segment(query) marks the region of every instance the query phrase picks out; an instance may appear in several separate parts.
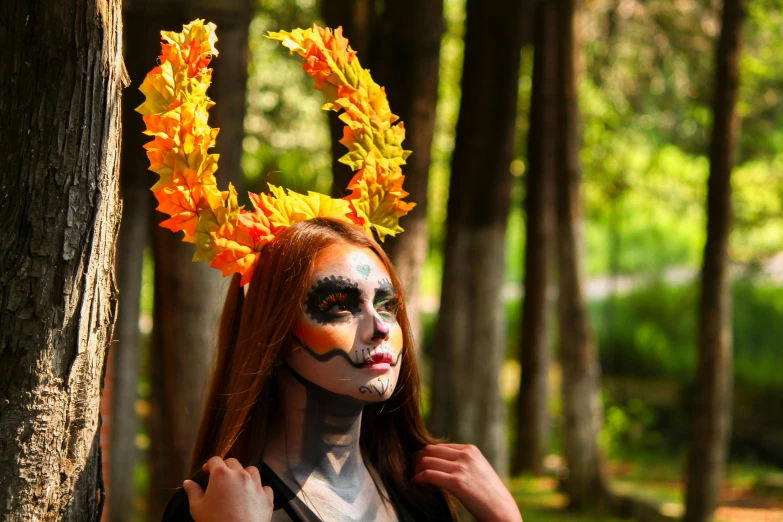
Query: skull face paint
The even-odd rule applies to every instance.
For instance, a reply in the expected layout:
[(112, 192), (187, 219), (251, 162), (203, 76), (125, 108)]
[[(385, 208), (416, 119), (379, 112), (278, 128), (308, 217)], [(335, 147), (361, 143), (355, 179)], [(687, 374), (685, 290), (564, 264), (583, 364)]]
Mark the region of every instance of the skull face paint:
[(307, 380), (334, 393), (351, 396), (364, 401), (380, 401), (388, 399), (396, 386), (400, 368), (403, 345), (402, 331), (396, 320), (396, 315), (401, 303), (387, 270), (372, 250), (345, 244), (336, 244), (327, 248), (319, 254), (309, 290), (293, 333), (292, 347), (286, 360), (290, 367)]

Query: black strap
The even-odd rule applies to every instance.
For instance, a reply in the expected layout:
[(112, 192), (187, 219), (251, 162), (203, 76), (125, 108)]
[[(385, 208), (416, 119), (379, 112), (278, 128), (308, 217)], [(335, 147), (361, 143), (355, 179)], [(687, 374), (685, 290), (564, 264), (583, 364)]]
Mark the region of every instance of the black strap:
[(305, 503), (301, 501), (291, 489), (265, 464), (263, 464), (260, 471), (261, 479), (263, 485), (272, 488), (274, 495), (274, 500), (275, 510), (282, 508), (294, 522), (322, 522)]

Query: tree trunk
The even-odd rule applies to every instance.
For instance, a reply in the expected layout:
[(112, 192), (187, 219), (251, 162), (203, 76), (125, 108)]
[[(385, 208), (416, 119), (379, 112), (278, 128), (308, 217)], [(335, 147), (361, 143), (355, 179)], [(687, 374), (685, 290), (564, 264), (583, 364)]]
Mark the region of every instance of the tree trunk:
[(117, 305), (114, 272), (114, 246), (121, 210), (118, 192), (120, 117), (120, 91), (127, 81), (122, 60), (120, 3), (115, 0), (59, 0), (46, 3), (8, 0), (0, 4), (0, 44), (0, 111), (5, 119), (0, 134), (0, 155), (4, 160), (1, 173), (0, 242), (2, 311), (0, 326), (0, 520), (99, 520), (103, 499), (99, 440), (101, 384), (106, 353), (113, 331)]
[[(322, 0), (321, 9), (326, 25), (333, 29), (342, 27), (344, 36), (349, 40), (351, 48), (357, 52), (358, 59), (364, 68), (374, 70), (373, 35), (377, 19), (377, 15), (372, 0)], [(339, 141), (343, 136), (344, 122), (340, 121), (336, 112), (330, 110), (328, 115), (331, 135), (332, 171), (333, 176), (332, 189), (332, 196), (342, 198), (348, 193), (347, 188), (354, 174), (350, 167), (338, 161), (348, 151)]]
[[(196, 432), (203, 412), (203, 397), (211, 369), (212, 359), (217, 339), (218, 320), (228, 281), (206, 263), (193, 263), (191, 259), (195, 251), (193, 245), (181, 242), (181, 236), (155, 225), (153, 235), (153, 247), (155, 258), (154, 308), (150, 375), (152, 387), (150, 430), (153, 443), (150, 456), (151, 465), (150, 516), (159, 517), (173, 490), (188, 476)], [(144, 23), (158, 30), (179, 30), (184, 23), (199, 17), (216, 23), (220, 55), (210, 65), (215, 69), (209, 95), (217, 104), (210, 110), (210, 126), (221, 128), (214, 151), (220, 154), (218, 177), (221, 188), (226, 190), (230, 181), (245, 198), (240, 167), (248, 58), (248, 29), (252, 13), (251, 0), (238, 0), (218, 2), (208, 0), (194, 1), (172, 0), (168, 2), (150, 1), (138, 4), (146, 14)], [(147, 70), (154, 66), (154, 53), (147, 57)], [(166, 217), (157, 212), (153, 220), (157, 224)], [(153, 44), (159, 40), (159, 35), (153, 38)]]
[(435, 126), (435, 113), (438, 95), (440, 44), (445, 25), (442, 0), (399, 0), (386, 3), (386, 8), (380, 19), (382, 25), (376, 36), (377, 41), (373, 74), (378, 83), (385, 86), (392, 110), (404, 123), (406, 131), (405, 148), (414, 151), (403, 168), (405, 176), (405, 190), (410, 193), (410, 200), (416, 202), (416, 207), (401, 221), (405, 232), (396, 238), (387, 238), (384, 248), (390, 255), (405, 287), (405, 304), (417, 342), (420, 347), (422, 339), (419, 303), (421, 272), (426, 260), (428, 243), (427, 202), (431, 147)]
[(731, 172), (734, 164), (739, 128), (739, 118), (735, 110), (739, 84), (739, 64), (742, 39), (741, 30), (745, 7), (743, 0), (724, 0), (723, 23), (716, 56), (715, 96), (713, 102), (714, 119), (710, 149), (710, 173), (708, 183), (707, 212), (707, 236), (703, 261), (698, 329), (699, 360), (687, 465), (686, 522), (703, 522), (712, 520), (724, 471), (731, 424), (732, 382), (731, 290), (729, 272), (728, 245), (733, 216), (731, 200)]
[(434, 432), (460, 442), (476, 443), (501, 476), (506, 473), (505, 408), (499, 389), (499, 373), (506, 354), (504, 310), (501, 293), (504, 278), (505, 234), (509, 206), (510, 166), (513, 151), (521, 48), (522, 2), (515, 0), (468, 0), (461, 105), (458, 121), (449, 196), (443, 284), (440, 309), (433, 351), (431, 426)]
[(112, 424), (107, 474), (107, 514), (112, 522), (135, 520), (134, 499), (136, 495), (134, 469), (139, 456), (135, 441), (138, 422), (135, 408), (141, 355), (139, 323), (143, 249), (151, 245), (151, 213), (154, 201), (148, 189), (154, 182), (154, 175), (148, 171), (149, 163), (142, 145), (150, 139), (142, 134), (143, 122), (134, 109), (145, 100), (138, 89), (150, 66), (150, 58), (158, 53), (160, 29), (168, 26), (150, 22), (143, 10), (138, 9), (138, 2), (132, 3), (126, 0), (123, 11), (124, 23), (134, 29), (125, 35), (125, 62), (132, 84), (123, 97), (123, 148), (121, 156), (120, 192), (124, 207), (118, 245), (117, 272), (122, 306), (118, 314), (116, 342), (112, 347), (114, 354), (114, 377), (111, 401)]
[(559, 302), (560, 361), (562, 369), (563, 431), (564, 451), (569, 473), (564, 485), (572, 507), (579, 508), (596, 503), (603, 491), (597, 438), (601, 423), (600, 386), (600, 369), (584, 297), (584, 286), (581, 262), (581, 213), (578, 115), (575, 14), (575, 0), (561, 0), (558, 4), (557, 100), (558, 122), (557, 130), (558, 152), (556, 203), (557, 213), (557, 236), (559, 267)]
[(551, 250), (553, 234), (553, 194), (557, 152), (555, 147), (556, 109), (555, 105), (557, 40), (555, 6), (550, 2), (540, 2), (536, 5), (534, 31), (534, 61), (528, 142), (529, 172), (527, 178), (526, 209), (527, 213), (524, 281), (524, 301), (522, 313), (522, 332), (520, 354), (522, 373), (517, 404), (517, 439), (512, 467), (514, 475), (524, 471), (540, 474), (544, 455), (549, 445), (550, 425), (548, 387), (548, 373), (550, 357), (547, 336), (547, 291), (548, 255)]
[[(116, 342), (112, 345), (113, 355), (113, 385), (111, 401), (111, 425), (108, 466), (106, 475), (111, 474), (111, 481), (107, 480), (107, 511), (111, 521), (132, 520), (134, 515), (135, 478), (134, 471), (138, 456), (135, 440), (138, 424), (135, 406), (138, 395), (137, 391), (140, 361), (140, 334), (139, 327), (141, 280), (143, 252), (149, 244), (150, 217), (151, 213), (147, 177), (138, 176), (140, 162), (128, 157), (126, 153), (138, 139), (130, 139), (134, 126), (130, 124), (128, 115), (135, 115), (133, 106), (123, 102), (123, 120), (124, 138), (121, 165), (120, 190), (124, 209), (117, 250), (116, 268), (122, 305), (119, 310), (116, 332)], [(145, 181), (143, 186), (139, 186), (139, 179)], [(133, 72), (129, 66), (129, 73), (133, 78)]]

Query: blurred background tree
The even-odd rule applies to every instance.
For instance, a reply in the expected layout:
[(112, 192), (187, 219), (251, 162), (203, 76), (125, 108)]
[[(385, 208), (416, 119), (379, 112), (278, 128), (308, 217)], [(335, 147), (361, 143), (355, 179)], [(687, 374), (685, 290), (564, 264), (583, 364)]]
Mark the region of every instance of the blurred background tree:
[(543, 468), (544, 458), (549, 449), (551, 428), (551, 418), (549, 410), (549, 370), (551, 359), (547, 331), (547, 296), (549, 276), (553, 273), (555, 216), (554, 197), (557, 151), (556, 141), (557, 109), (555, 101), (557, 80), (557, 13), (553, 2), (536, 2), (532, 11), (532, 31), (534, 59), (530, 100), (529, 130), (527, 138), (527, 155), (529, 168), (526, 178), (524, 203), (526, 244), (523, 267), (525, 296), (522, 310), (519, 361), (524, 373), (519, 386), (516, 411), (516, 434), (511, 473), (518, 474), (523, 471), (539, 474)]
[[(497, 378), (505, 356), (506, 332), (502, 301), (498, 298), (504, 283), (506, 226), (510, 204), (511, 163), (515, 140), (520, 58), (523, 41), (522, 20), (523, 2), (468, 0), (466, 7), (465, 53), (461, 86), (462, 95), (457, 123), (448, 200), (441, 303), (432, 350), (432, 362), (430, 426), (436, 435), (477, 445), (502, 477), (507, 473), (508, 452), (505, 428), (506, 413)], [(495, 30), (493, 38), (486, 36)]]
[(686, 475), (687, 484), (685, 522), (712, 521), (724, 472), (731, 422), (731, 406), (733, 391), (732, 367), (731, 298), (728, 245), (733, 219), (731, 177), (734, 166), (740, 122), (736, 109), (740, 78), (739, 67), (742, 45), (742, 27), (745, 14), (745, 0), (724, 0), (720, 36), (717, 46), (714, 75), (713, 118), (709, 153), (710, 169), (707, 199), (707, 234), (702, 265), (698, 327), (698, 363)]
[(583, 263), (582, 218), (582, 171), (579, 157), (581, 141), (580, 116), (578, 97), (579, 75), (579, 59), (581, 48), (576, 0), (562, 0), (556, 4), (557, 49), (555, 55), (555, 113), (556, 182), (555, 195), (557, 256), (558, 260), (558, 313), (559, 359), (562, 372), (563, 452), (568, 472), (563, 481), (571, 507), (581, 509), (597, 505), (605, 495), (602, 471), (602, 461), (598, 446), (598, 435), (602, 420), (602, 405), (599, 398), (600, 371), (592, 326), (586, 307), (586, 289)]
[[(568, 481), (569, 399), (559, 391), (575, 384), (566, 366), (577, 356), (561, 349), (573, 333), (573, 313), (552, 314), (561, 255), (543, 239), (564, 216), (563, 205), (548, 216), (540, 176), (566, 157), (581, 171), (581, 196), (581, 224), (574, 221), (574, 263), (584, 265), (582, 322), (591, 324), (601, 381), (590, 394), (602, 427), (586, 440), (596, 439), (606, 483), (614, 496), (629, 491), (655, 502), (661, 513), (682, 513), (690, 402), (696, 386), (699, 276), (707, 233), (707, 185), (716, 73), (714, 55), (721, 29), (723, 2), (612, 0), (575, 2), (573, 99), (578, 102), (578, 151), (552, 145), (543, 115), (549, 106), (538, 87), (553, 83), (541, 62), (554, 41), (539, 18), (545, 5), (557, 16), (564, 3), (529, 1), (508, 8), (500, 22), (487, 22), (478, 59), (486, 71), (469, 91), (465, 42), (467, 26), (490, 13), (471, 9), (466, 0), (411, 2), (355, 0), (255, 0), (242, 5), (242, 14), (221, 22), (221, 12), (239, 8), (237, 1), (203, 0), (170, 17), (139, 0), (125, 4), (127, 64), (134, 87), (153, 63), (159, 29), (177, 30), (191, 16), (217, 22), (220, 56), (215, 62), (213, 125), (222, 127), (217, 146), (239, 147), (221, 157), (220, 186), (240, 172), (247, 190), (264, 191), (268, 181), (298, 190), (343, 191), (351, 174), (335, 164), (343, 149), (331, 135), (329, 117), (299, 62), (262, 37), (267, 31), (320, 24), (342, 25), (362, 61), (388, 89), (392, 110), (403, 117), (411, 150), (405, 186), (420, 207), (401, 222), (410, 241), (386, 244), (403, 270), (413, 313), (420, 312), (420, 349), (425, 387), (424, 411), (436, 433), (455, 433), (461, 441), (478, 440), (443, 425), (476, 410), (498, 413), (491, 429), (500, 447), (509, 443), (517, 455), (510, 484), (527, 518), (545, 520), (568, 501), (553, 485)], [(779, 475), (783, 461), (783, 420), (775, 408), (783, 389), (783, 139), (783, 3), (779, 0), (747, 0), (736, 109), (742, 123), (731, 181), (735, 220), (727, 245), (734, 364), (728, 371), (736, 385), (734, 406), (721, 409), (735, 419), (727, 452), (727, 471), (716, 499), (718, 521), (736, 519), (737, 511), (783, 517)], [(183, 477), (171, 455), (159, 456), (165, 442), (151, 426), (166, 403), (202, 391), (198, 386), (162, 385), (177, 351), (159, 340), (155, 351), (149, 349), (150, 330), (164, 328), (171, 336), (208, 321), (183, 318), (183, 327), (162, 316), (169, 291), (160, 286), (168, 249), (182, 246), (169, 232), (165, 256), (154, 262), (148, 174), (139, 136), (140, 118), (125, 108), (122, 183), (126, 203), (118, 266), (122, 302), (115, 361), (126, 355), (138, 377), (117, 377), (113, 423), (137, 452), (119, 474), (135, 483), (135, 494), (109, 496), (137, 520), (158, 519), (160, 498), (169, 494), (155, 482), (159, 476)], [(467, 325), (482, 322), (496, 333), (466, 338), (476, 372), (461, 370), (446, 326), (460, 319)], [(488, 224), (501, 239), (479, 249), (494, 269), (478, 268), (479, 258), (452, 253), (457, 221), (468, 238)], [(490, 131), (457, 130), (461, 112), (468, 110), (493, 121)], [(487, 49), (505, 38), (520, 38), (516, 57)], [(198, 294), (213, 296), (216, 311), (222, 298), (219, 284)], [(590, 510), (567, 520), (611, 520)], [(201, 410), (188, 406), (187, 422), (194, 431)], [(439, 393), (448, 389), (472, 390), (454, 394), (451, 407)], [(460, 200), (480, 189), (491, 201)], [(192, 267), (187, 244), (177, 269)], [(247, 61), (247, 82), (231, 69)], [(141, 102), (133, 86), (125, 95), (132, 106)], [(510, 464), (507, 456), (492, 457), (499, 470)], [(247, 24), (247, 55), (241, 40), (243, 22)], [(471, 296), (464, 303), (449, 297), (457, 292)], [(502, 130), (512, 141), (486, 136)], [(126, 387), (124, 407), (119, 405), (119, 387)], [(492, 84), (490, 79), (502, 73), (508, 81)], [(210, 342), (199, 357), (208, 361)], [(490, 112), (504, 100), (506, 111)], [(129, 294), (141, 295), (138, 309)], [(231, 88), (216, 84), (227, 78)]]

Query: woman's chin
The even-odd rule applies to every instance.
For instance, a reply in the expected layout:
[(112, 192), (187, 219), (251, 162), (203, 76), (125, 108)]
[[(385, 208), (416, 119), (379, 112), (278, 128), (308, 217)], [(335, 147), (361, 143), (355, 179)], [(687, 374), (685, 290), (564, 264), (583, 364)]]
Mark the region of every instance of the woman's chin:
[(389, 375), (383, 375), (373, 378), (362, 385), (358, 389), (361, 399), (370, 402), (377, 402), (386, 400), (391, 397), (395, 384), (396, 379), (394, 379)]

